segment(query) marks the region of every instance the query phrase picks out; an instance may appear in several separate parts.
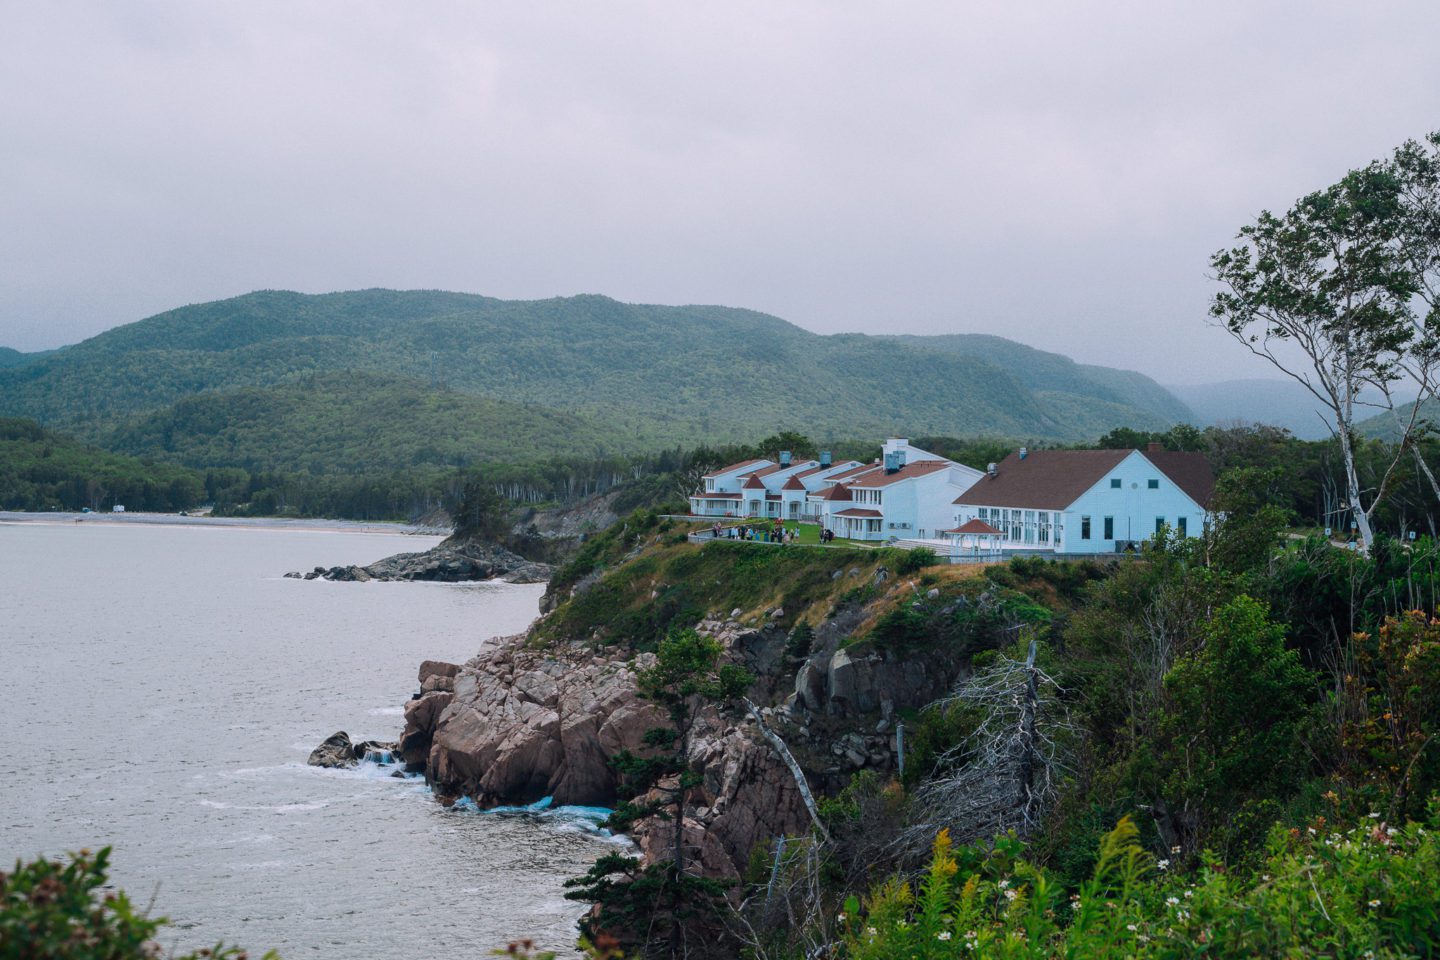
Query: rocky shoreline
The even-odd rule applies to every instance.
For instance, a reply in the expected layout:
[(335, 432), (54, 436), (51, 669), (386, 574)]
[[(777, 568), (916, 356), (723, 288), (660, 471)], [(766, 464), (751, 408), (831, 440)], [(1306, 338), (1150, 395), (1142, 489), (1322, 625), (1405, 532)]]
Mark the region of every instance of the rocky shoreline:
[(306, 573), (294, 571), (285, 574), (285, 578), (309, 580), (320, 579), (345, 582), (402, 581), (463, 582), (498, 579), (511, 583), (540, 583), (550, 580), (550, 565), (531, 561), (495, 545), (476, 542), (457, 542), (452, 538), (427, 551), (397, 554), (368, 565), (317, 567)]
[[(749, 693), (759, 715), (705, 708), (694, 729), (690, 758), (704, 782), (694, 790), (685, 817), (685, 842), (705, 875), (733, 879), (742, 876), (755, 845), (808, 829), (808, 814), (793, 776), (759, 729), (760, 721), (780, 735), (800, 762), (811, 790), (833, 792), (861, 768), (889, 777), (896, 771), (895, 712), (929, 703), (955, 680), (955, 665), (918, 657), (900, 659), (874, 653), (854, 656), (840, 645), (859, 622), (858, 614), (834, 618), (817, 631), (815, 651), (802, 659), (785, 656), (786, 631), (774, 626), (750, 628), (731, 618), (704, 619), (696, 630), (721, 642), (727, 659), (750, 669), (758, 679)], [(556, 805), (615, 806), (620, 781), (608, 760), (623, 750), (642, 751), (645, 730), (664, 724), (660, 714), (635, 691), (635, 670), (650, 662), (650, 653), (635, 657), (578, 644), (542, 650), (528, 645), (526, 634), (497, 639), (464, 665), (427, 660), (419, 669), (420, 691), (405, 706), (405, 725), (395, 755), (409, 773), (422, 772), (440, 802), (450, 805), (465, 797), (482, 807), (530, 803), (549, 796)], [(668, 825), (642, 820), (631, 835), (648, 861), (667, 858)]]

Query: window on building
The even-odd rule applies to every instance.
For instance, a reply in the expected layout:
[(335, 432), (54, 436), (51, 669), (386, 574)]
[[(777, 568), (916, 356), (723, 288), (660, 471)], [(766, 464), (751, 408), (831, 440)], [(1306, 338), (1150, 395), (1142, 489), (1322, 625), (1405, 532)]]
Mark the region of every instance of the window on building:
[(1157, 535), (1163, 532), (1166, 525), (1165, 517), (1161, 516), (1156, 518), (1155, 525), (1155, 532)]
[(1027, 544), (1032, 544), (1036, 542), (1036, 526), (1035, 511), (1028, 510), (1024, 512), (1024, 531), (1023, 529), (1024, 541)]
[(1038, 542), (1043, 545), (1049, 545), (1051, 534), (1051, 517), (1049, 511), (1040, 511), (1038, 515)]
[(1118, 489), (1122, 487), (1122, 480), (1119, 478), (1111, 478), (1110, 483), (1110, 487), (1113, 489)]
[(1159, 482), (1158, 478), (1152, 478), (1147, 481), (1147, 487), (1152, 490), (1159, 489)]
[(1103, 540), (1114, 540), (1114, 519), (1111, 515), (1103, 518)]
[(1177, 517), (1176, 527), (1179, 534), (1183, 537), (1187, 535), (1187, 518), (1184, 516)]
[(1080, 538), (1083, 540), (1091, 540), (1091, 518), (1088, 516), (1081, 516), (1081, 527)]

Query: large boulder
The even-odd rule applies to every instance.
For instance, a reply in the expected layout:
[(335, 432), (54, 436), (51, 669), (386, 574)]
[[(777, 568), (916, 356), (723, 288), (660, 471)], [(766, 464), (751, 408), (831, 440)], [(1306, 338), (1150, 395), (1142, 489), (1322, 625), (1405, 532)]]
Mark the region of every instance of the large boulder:
[(354, 745), (345, 731), (340, 731), (331, 735), (312, 751), (307, 760), (308, 765), (332, 768), (341, 768), (354, 766), (358, 762), (354, 752)]

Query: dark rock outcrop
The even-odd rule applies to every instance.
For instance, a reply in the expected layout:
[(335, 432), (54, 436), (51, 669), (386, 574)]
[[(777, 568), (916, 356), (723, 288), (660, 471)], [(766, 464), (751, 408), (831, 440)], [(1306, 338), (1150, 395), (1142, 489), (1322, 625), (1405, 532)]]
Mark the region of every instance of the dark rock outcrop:
[(345, 731), (339, 731), (329, 737), (312, 751), (307, 761), (308, 765), (333, 768), (345, 768), (352, 767), (367, 758), (386, 763), (391, 762), (397, 750), (397, 744), (378, 741), (353, 742)]
[(286, 577), (350, 582), (387, 581), (421, 581), (460, 582), (499, 579), (513, 583), (539, 583), (549, 580), (551, 570), (546, 564), (530, 561), (498, 546), (475, 542), (456, 542), (451, 538), (428, 551), (397, 554), (366, 566), (351, 565), (327, 568), (319, 567), (306, 574), (288, 573)]

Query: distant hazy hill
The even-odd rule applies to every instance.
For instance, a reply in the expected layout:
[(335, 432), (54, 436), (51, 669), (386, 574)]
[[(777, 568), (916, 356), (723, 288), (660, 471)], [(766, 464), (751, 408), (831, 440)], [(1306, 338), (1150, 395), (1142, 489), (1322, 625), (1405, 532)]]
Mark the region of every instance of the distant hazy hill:
[[(462, 409), (457, 393), (572, 414), (598, 424), (595, 445), (750, 440), (782, 426), (825, 439), (873, 437), (900, 430), (923, 434), (1078, 440), (1097, 436), (1118, 425), (1159, 428), (1187, 416), (1185, 406), (1142, 375), (1075, 364), (1063, 357), (989, 337), (900, 338), (813, 334), (770, 315), (725, 307), (629, 305), (599, 296), (516, 302), (445, 292), (371, 290), (315, 296), (272, 290), (178, 309), (119, 328), (0, 374), (0, 414), (29, 416), (94, 440), (109, 437), (129, 450), (161, 450), (194, 462), (227, 449), (226, 431), (234, 431), (238, 446), (255, 445), (272, 423), (277, 437), (304, 418), (306, 405), (324, 409), (338, 433), (406, 422), (407, 413), (388, 403), (345, 414), (356, 390), (325, 401), (315, 391), (339, 390), (343, 380), (300, 381), (318, 374), (363, 373), (409, 381), (403, 389), (414, 403), (429, 389), (449, 391), (439, 406), (465, 422), (447, 442), (466, 444), (499, 408)], [(519, 426), (505, 440), (523, 446), (534, 431), (582, 429), (574, 420)], [(249, 393), (168, 409), (197, 394), (243, 389)], [(279, 386), (286, 389), (268, 400), (257, 392)]]
[(1244, 379), (1194, 385), (1171, 385), (1167, 388), (1195, 412), (1197, 424), (1203, 426), (1236, 421), (1264, 423), (1285, 428), (1301, 439), (1320, 439), (1330, 435), (1328, 430), (1316, 412), (1320, 405), (1303, 387), (1293, 381), (1270, 379)]
[(170, 459), (196, 468), (221, 464), (253, 470), (364, 472), (433, 464), (460, 466), (513, 455), (518, 449), (533, 457), (633, 452), (639, 447), (633, 437), (574, 415), (430, 387), (418, 381), (380, 375), (340, 372), (304, 376), (275, 387), (204, 393), (183, 399), (167, 409), (132, 420), (104, 437), (105, 446), (125, 453)]
[[(1365, 435), (1387, 440), (1395, 440), (1400, 432), (1395, 423), (1395, 418), (1388, 413), (1383, 413), (1378, 416), (1370, 417), (1358, 424), (1359, 431)], [(1420, 417), (1435, 427), (1440, 429), (1440, 402), (1429, 400), (1421, 405)], [(1414, 403), (1397, 408), (1402, 421), (1408, 421)]]
[(55, 351), (45, 351), (34, 353), (24, 353), (8, 347), (0, 347), (0, 369), (19, 367), (33, 362), (49, 355)]
[(1248, 379), (1196, 385), (1170, 386), (1169, 390), (1185, 402), (1196, 414), (1200, 426), (1237, 421), (1262, 423), (1284, 427), (1299, 438), (1308, 440), (1323, 439), (1330, 436), (1328, 421), (1315, 411), (1323, 412), (1322, 404), (1302, 386), (1292, 380)]

